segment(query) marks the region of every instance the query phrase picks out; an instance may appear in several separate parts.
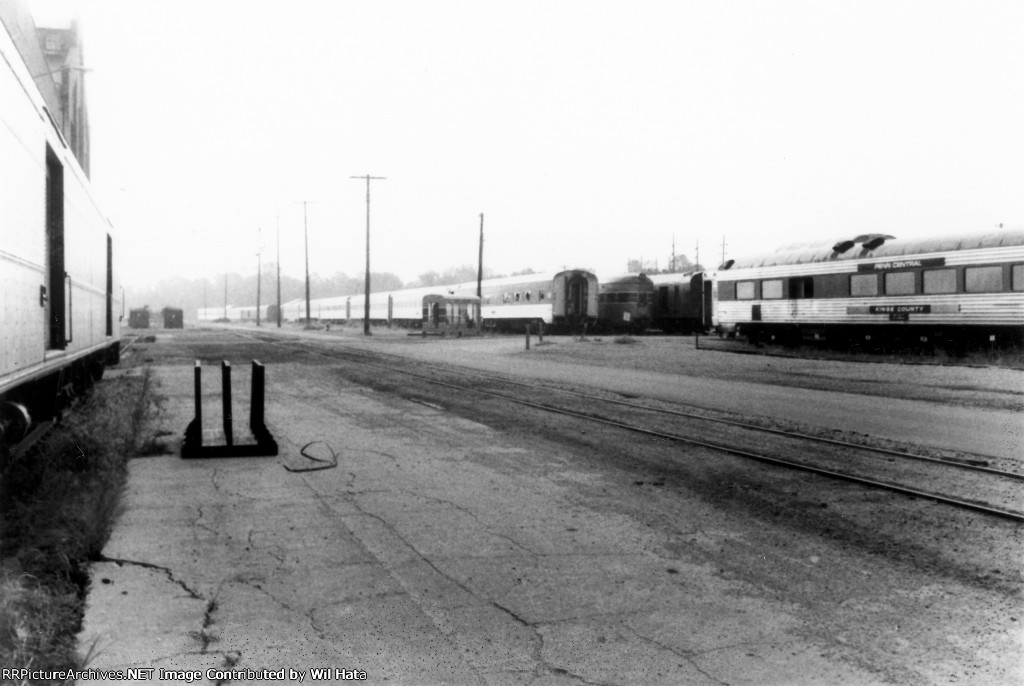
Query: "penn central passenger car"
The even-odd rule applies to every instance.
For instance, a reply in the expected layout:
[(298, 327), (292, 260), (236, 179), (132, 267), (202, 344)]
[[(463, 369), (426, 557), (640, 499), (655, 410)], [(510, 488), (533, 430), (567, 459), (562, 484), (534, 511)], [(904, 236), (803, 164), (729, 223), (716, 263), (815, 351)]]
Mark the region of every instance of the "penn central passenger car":
[(9, 447), (23, 439), (33, 423), (41, 423), (60, 412), (78, 392), (101, 375), (105, 364), (118, 361), (120, 336), (119, 299), (115, 297), (114, 246), (109, 222), (96, 206), (87, 177), (67, 144), (8, 31), (0, 25), (0, 176), (3, 196), (0, 207), (0, 442)]
[(753, 341), (772, 339), (782, 342), (823, 341), (871, 348), (889, 343), (939, 345), (956, 351), (975, 344), (1020, 344), (1024, 329), (1024, 231), (1002, 231), (978, 235), (903, 241), (887, 235), (872, 234), (835, 242), (797, 246), (741, 261), (727, 262), (719, 268), (714, 283), (715, 327), (720, 333), (744, 335)]

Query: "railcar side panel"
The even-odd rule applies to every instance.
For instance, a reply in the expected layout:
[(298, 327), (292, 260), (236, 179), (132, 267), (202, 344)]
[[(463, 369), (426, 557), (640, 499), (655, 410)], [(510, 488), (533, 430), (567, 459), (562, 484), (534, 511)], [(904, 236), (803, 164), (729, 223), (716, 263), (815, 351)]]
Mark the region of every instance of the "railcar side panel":
[[(0, 199), (0, 402), (21, 404), (34, 417), (49, 416), (101, 373), (104, 364), (118, 359), (120, 327), (120, 302), (115, 263), (117, 248), (109, 223), (93, 201), (89, 181), (48, 115), (43, 99), (6, 29), (0, 30), (0, 184), (4, 190)], [(4, 438), (17, 442), (12, 433)]]

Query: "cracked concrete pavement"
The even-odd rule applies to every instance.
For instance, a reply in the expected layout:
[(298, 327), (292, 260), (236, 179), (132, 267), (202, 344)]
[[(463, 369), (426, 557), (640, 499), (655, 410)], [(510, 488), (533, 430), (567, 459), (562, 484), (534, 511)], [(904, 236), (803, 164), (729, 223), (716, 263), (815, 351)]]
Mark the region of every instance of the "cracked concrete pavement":
[[(124, 513), (92, 574), (93, 583), (80, 643), (92, 669), (151, 667), (178, 670), (299, 669), (326, 667), (365, 670), (369, 684), (871, 684), (885, 681), (843, 660), (826, 642), (807, 640), (792, 609), (702, 563), (663, 558), (656, 534), (628, 516), (594, 509), (571, 497), (572, 483), (600, 483), (602, 472), (563, 460), (558, 447), (541, 441), (516, 443), (484, 425), (448, 415), (436, 408), (329, 381), (321, 368), (281, 363), (269, 370), (268, 423), (281, 447), (280, 457), (184, 461), (175, 454), (132, 460)], [(191, 368), (167, 366), (154, 368), (168, 399), (164, 424), (180, 434), (191, 417)], [(311, 441), (322, 458), (333, 448), (340, 458), (336, 469), (289, 473), (313, 465), (298, 450)], [(558, 479), (538, 477), (538, 465)]]

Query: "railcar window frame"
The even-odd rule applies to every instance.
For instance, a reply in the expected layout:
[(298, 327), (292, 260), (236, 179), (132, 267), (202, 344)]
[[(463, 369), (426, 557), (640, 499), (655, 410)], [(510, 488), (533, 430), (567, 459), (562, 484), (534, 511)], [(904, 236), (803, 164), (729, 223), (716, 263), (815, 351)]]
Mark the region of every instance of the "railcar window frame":
[[(1003, 269), (1001, 265), (985, 265), (964, 268), (964, 293), (979, 293), (1002, 292), (1004, 287)], [(992, 275), (999, 281), (996, 285), (991, 277)]]
[(957, 272), (956, 268), (946, 268), (942, 269), (927, 269), (922, 272), (922, 293), (927, 295), (940, 294), (948, 294), (957, 292)]
[[(851, 297), (874, 297), (879, 295), (879, 282), (878, 275), (874, 273), (866, 274), (851, 274), (849, 284)], [(869, 286), (869, 288), (859, 288), (858, 285)]]
[(814, 298), (814, 281), (813, 276), (800, 276), (798, 277), (790, 277), (788, 280), (788, 295), (789, 299), (810, 299)]
[(756, 281), (750, 280), (746, 281), (739, 281), (735, 282), (736, 288), (736, 300), (752, 300), (756, 299)]
[(763, 280), (761, 283), (761, 287), (762, 299), (783, 299), (783, 279), (772, 279), (770, 280)]
[(1024, 264), (1015, 264), (1011, 266), (1011, 291), (1024, 291)]
[[(885, 295), (914, 295), (917, 293), (916, 282), (916, 273), (913, 271), (895, 271), (884, 273), (884, 291)], [(909, 290), (907, 287), (907, 277), (909, 277)]]

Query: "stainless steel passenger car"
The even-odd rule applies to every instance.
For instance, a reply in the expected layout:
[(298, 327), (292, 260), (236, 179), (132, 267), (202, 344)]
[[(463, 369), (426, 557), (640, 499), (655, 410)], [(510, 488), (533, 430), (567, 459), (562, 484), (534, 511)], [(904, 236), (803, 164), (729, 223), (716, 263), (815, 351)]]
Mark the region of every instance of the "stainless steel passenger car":
[[(552, 274), (531, 274), (485, 280), (481, 285), (481, 316), (485, 327), (507, 330), (522, 330), (527, 325), (542, 324), (556, 328), (571, 329), (594, 323), (598, 316), (598, 278), (587, 270), (566, 270)], [(455, 293), (476, 294), (476, 282), (467, 282), (453, 287)]]
[(118, 361), (121, 306), (114, 268), (114, 245), (109, 222), (97, 207), (88, 179), (63, 138), (9, 32), (0, 25), (0, 239), (0, 440), (9, 446), (21, 440), (31, 423), (44, 421), (67, 404), (71, 397), (101, 375), (105, 364)]
[(714, 322), (719, 333), (745, 335), (752, 340), (821, 341), (872, 348), (891, 344), (940, 345), (956, 351), (973, 344), (1020, 343), (1024, 329), (1024, 231), (1002, 231), (983, 234), (907, 241), (875, 233), (846, 240), (785, 248), (769, 254), (721, 265), (715, 277)]

